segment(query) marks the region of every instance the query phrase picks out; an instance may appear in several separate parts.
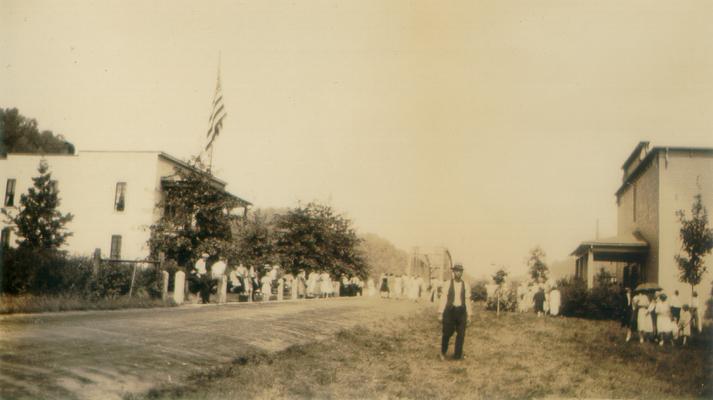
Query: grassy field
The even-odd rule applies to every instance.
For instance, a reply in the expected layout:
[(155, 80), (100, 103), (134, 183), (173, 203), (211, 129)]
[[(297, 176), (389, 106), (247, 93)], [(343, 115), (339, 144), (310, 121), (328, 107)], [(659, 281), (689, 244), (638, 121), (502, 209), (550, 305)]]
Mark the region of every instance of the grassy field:
[(78, 296), (64, 295), (46, 296), (24, 295), (0, 295), (0, 314), (27, 313), (54, 312), (61, 311), (84, 310), (109, 310), (133, 308), (168, 307), (176, 305), (171, 300), (165, 301), (159, 299), (155, 299), (123, 296), (113, 299), (105, 299), (91, 300)]
[(194, 375), (180, 385), (158, 387), (143, 395), (128, 398), (178, 398), (201, 399), (249, 398), (263, 399), (284, 398), (413, 398), (420, 399), (443, 398), (535, 398), (551, 397), (606, 398), (710, 398), (713, 361), (710, 338), (696, 338), (686, 347), (660, 347), (651, 343), (623, 342), (624, 332), (615, 322), (560, 318), (537, 318), (530, 314), (503, 313), (498, 319), (494, 313), (479, 309), (474, 322), (468, 329), (465, 349), (466, 359), (461, 361), (448, 360), (443, 362), (438, 359), (440, 327), (432, 311), (424, 311), (416, 315), (343, 331), (327, 341), (292, 347), (278, 353), (253, 353), (235, 360), (232, 364)]

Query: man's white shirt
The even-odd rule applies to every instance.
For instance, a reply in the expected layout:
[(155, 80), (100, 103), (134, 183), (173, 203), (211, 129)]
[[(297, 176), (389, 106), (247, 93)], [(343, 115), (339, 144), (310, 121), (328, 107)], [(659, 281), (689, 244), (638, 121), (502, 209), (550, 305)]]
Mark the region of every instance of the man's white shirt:
[[(470, 286), (462, 279), (460, 283), (453, 280), (454, 296), (453, 306), (461, 306), (461, 291), (465, 290), (465, 303), (467, 314), (469, 317), (473, 315), (472, 304), (470, 300), (471, 294)], [(448, 293), (450, 286), (450, 280), (444, 282), (440, 299), (438, 311), (439, 315), (443, 313), (446, 307)]]

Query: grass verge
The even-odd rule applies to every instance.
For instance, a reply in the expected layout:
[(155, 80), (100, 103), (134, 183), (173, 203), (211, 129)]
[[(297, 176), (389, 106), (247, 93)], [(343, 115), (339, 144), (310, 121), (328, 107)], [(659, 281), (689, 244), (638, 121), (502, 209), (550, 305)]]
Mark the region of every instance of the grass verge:
[(127, 399), (170, 399), (179, 398), (202, 399), (250, 398), (257, 399), (292, 398), (330, 398), (365, 399), (388, 398), (439, 399), (462, 398), (509, 399), (555, 397), (600, 398), (710, 398), (713, 379), (710, 335), (695, 338), (685, 347), (658, 346), (651, 343), (623, 342), (624, 333), (615, 322), (571, 318), (537, 318), (530, 314), (504, 313), (498, 318), (493, 313), (480, 310), (473, 324), (468, 328), (465, 349), (466, 359), (461, 361), (438, 361), (440, 326), (431, 311), (408, 317), (342, 331), (327, 341), (292, 347), (277, 353), (251, 353), (235, 359), (233, 363), (196, 374), (177, 385), (159, 387), (140, 395), (128, 395)]
[(83, 310), (108, 310), (132, 308), (167, 307), (176, 306), (172, 300), (165, 301), (158, 299), (142, 298), (134, 297), (130, 298), (125, 296), (113, 299), (104, 299), (92, 300), (77, 296), (64, 295), (50, 296), (20, 295), (0, 295), (0, 314), (27, 313), (54, 312), (60, 311)]

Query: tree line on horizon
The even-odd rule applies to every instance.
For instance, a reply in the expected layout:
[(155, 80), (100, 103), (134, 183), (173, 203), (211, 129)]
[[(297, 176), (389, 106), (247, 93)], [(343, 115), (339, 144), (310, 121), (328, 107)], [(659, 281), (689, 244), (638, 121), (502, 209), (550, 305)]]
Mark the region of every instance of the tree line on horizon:
[(56, 135), (50, 130), (39, 130), (37, 120), (26, 117), (20, 114), (17, 108), (0, 108), (0, 157), (10, 153), (56, 154), (75, 154), (75, 148), (73, 144), (69, 142), (61, 135)]

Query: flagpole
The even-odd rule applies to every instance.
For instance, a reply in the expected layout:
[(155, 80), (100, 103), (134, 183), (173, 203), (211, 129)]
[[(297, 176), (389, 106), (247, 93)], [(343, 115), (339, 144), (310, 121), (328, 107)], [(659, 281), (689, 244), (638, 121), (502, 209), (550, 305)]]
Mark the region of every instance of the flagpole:
[(213, 106), (211, 114), (209, 130), (207, 137), (209, 141), (208, 147), (210, 147), (210, 151), (208, 155), (208, 166), (207, 171), (210, 173), (212, 169), (212, 165), (214, 148), (214, 143), (222, 126), (222, 122), (226, 115), (222, 101), (222, 92), (220, 79), (221, 71), (221, 51), (219, 51), (219, 56), (217, 72), (217, 78), (216, 91), (214, 95)]
[(208, 172), (211, 173), (212, 167), (213, 151), (214, 147), (212, 143), (210, 147), (209, 159)]

